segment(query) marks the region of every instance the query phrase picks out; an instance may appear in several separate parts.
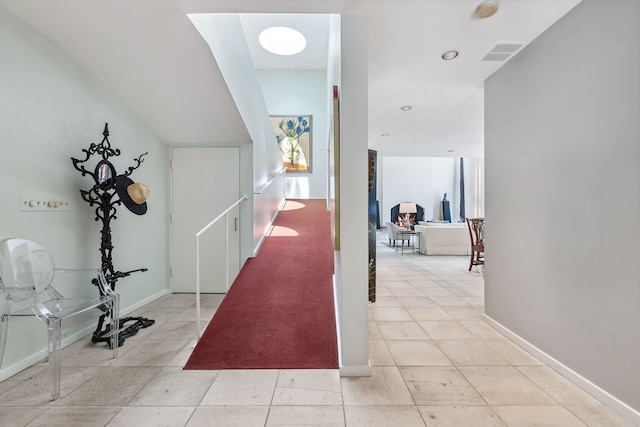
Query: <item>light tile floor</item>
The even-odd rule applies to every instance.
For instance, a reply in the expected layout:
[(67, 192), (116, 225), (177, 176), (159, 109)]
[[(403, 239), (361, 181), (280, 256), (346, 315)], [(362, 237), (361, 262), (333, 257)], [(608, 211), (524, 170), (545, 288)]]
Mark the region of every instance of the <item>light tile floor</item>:
[[(337, 370), (182, 371), (182, 367), (188, 358), (194, 343), (195, 304), (193, 295), (170, 295), (146, 306), (133, 314), (155, 319), (156, 324), (127, 339), (116, 361), (86, 338), (64, 349), (61, 399), (49, 402), (47, 366), (43, 363), (36, 365), (0, 383), (0, 426), (190, 426), (387, 426), (400, 427), (423, 426), (563, 426), (633, 426), (624, 419), (501, 335), (482, 320), (483, 280), (479, 271), (467, 272), (468, 257), (424, 256), (414, 253), (399, 253), (383, 244), (386, 240), (386, 232), (379, 235), (377, 272), (378, 276), (377, 302), (369, 307), (369, 345), (372, 377), (340, 378)], [(202, 298), (203, 329), (223, 297), (205, 294)]]

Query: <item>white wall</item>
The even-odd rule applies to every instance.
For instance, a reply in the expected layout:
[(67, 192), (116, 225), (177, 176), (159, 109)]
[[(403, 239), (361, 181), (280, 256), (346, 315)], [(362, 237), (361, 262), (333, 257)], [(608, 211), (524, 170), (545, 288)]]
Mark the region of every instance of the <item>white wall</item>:
[(341, 15), (341, 73), (331, 73), (340, 87), (340, 164), (341, 172), (339, 193), (340, 197), (340, 248), (335, 257), (336, 280), (338, 292), (340, 325), (341, 375), (363, 375), (370, 374), (368, 355), (368, 211), (368, 170), (367, 113), (368, 91), (367, 68), (368, 60), (367, 49), (368, 19), (362, 15)]
[[(73, 169), (70, 157), (84, 158), (82, 149), (87, 149), (90, 143), (100, 143), (105, 122), (109, 123), (111, 144), (122, 151), (121, 156), (111, 159), (119, 174), (134, 163), (133, 159), (148, 151), (143, 163), (131, 176), (135, 181), (143, 181), (151, 191), (145, 216), (136, 216), (123, 207), (117, 207), (117, 218), (112, 223), (113, 256), (115, 269), (124, 271), (144, 267), (150, 270), (118, 281), (116, 290), (121, 293), (123, 312), (127, 312), (168, 292), (167, 225), (168, 149), (118, 102), (54, 44), (0, 9), (0, 56), (2, 60), (0, 87), (0, 165), (0, 238), (21, 236), (38, 241), (52, 252), (59, 266), (74, 268), (100, 265), (100, 222), (95, 222), (95, 211), (81, 199), (79, 189), (91, 189), (94, 180)], [(0, 372), (0, 380), (38, 360), (45, 354), (46, 338), (42, 323), (11, 322), (4, 363)], [(30, 195), (61, 198), (71, 201), (71, 210), (62, 212), (21, 212), (18, 207), (21, 197)], [(70, 294), (86, 292), (85, 288), (72, 290)]]
[(327, 120), (326, 101), (329, 94), (326, 70), (258, 70), (258, 76), (269, 114), (273, 116), (282, 115), (312, 115), (312, 173), (293, 173), (287, 174), (287, 187), (286, 194), (287, 198), (327, 198), (327, 169), (328, 136), (326, 126)]
[[(390, 209), (401, 202), (415, 202), (425, 209), (425, 221), (442, 219), (440, 209), (444, 193), (448, 193), (446, 199), (450, 201), (451, 217), (455, 222), (459, 215), (460, 198), (459, 183), (459, 158), (433, 157), (383, 157), (378, 159), (378, 194), (380, 205), (380, 217), (381, 225), (390, 220)], [(482, 184), (483, 175), (482, 171), (483, 159), (473, 158), (464, 158), (465, 174), (465, 212), (467, 217), (482, 216), (484, 212), (484, 188)]]
[(282, 164), (260, 84), (248, 49), (239, 16), (235, 14), (193, 14), (189, 17), (204, 39), (208, 43), (240, 113), (246, 128), (237, 130), (239, 134), (247, 131), (251, 138), (246, 140), (251, 147), (250, 151), (243, 147), (241, 154), (242, 169), (241, 178), (241, 192), (249, 196), (249, 202), (241, 206), (242, 230), (253, 230), (242, 235), (242, 266), (247, 257), (256, 255), (267, 230), (285, 197), (284, 188), (279, 184), (273, 185), (274, 178), (278, 181), (282, 180), (281, 174)]
[(585, 0), (488, 79), (485, 86), (485, 148), (487, 200), (487, 227), (485, 297), (486, 315), (549, 357), (565, 373), (640, 424), (640, 342), (637, 331), (640, 324), (640, 272), (638, 268), (640, 228), (640, 55), (640, 1)]

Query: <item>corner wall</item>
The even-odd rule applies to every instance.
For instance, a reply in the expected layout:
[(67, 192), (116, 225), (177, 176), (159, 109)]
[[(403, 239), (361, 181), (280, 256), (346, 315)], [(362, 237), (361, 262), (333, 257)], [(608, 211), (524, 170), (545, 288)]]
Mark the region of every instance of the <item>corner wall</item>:
[(640, 1), (585, 0), (487, 80), (485, 86), (485, 135), (487, 239), (486, 248), (485, 307), (487, 316), (557, 362), (558, 366), (624, 414), (640, 423), (640, 344), (637, 331), (640, 324), (640, 272), (638, 268), (640, 228), (640, 53)]
[[(79, 189), (89, 190), (95, 182), (88, 176), (83, 176), (72, 166), (71, 157), (84, 159), (83, 149), (101, 142), (104, 123), (109, 122), (111, 147), (121, 149), (121, 156), (110, 158), (118, 174), (135, 165), (133, 159), (146, 152), (143, 164), (130, 175), (133, 180), (143, 182), (151, 189), (147, 213), (143, 216), (134, 215), (122, 206), (117, 207), (117, 219), (112, 221), (113, 258), (115, 269), (125, 271), (145, 267), (150, 270), (119, 280), (116, 289), (121, 295), (121, 306), (124, 314), (168, 292), (167, 226), (168, 222), (168, 172), (167, 148), (124, 107), (53, 43), (0, 8), (0, 55), (2, 59), (0, 86), (0, 194), (0, 238), (20, 236), (35, 240), (51, 251), (59, 268), (100, 267), (100, 222), (95, 222), (95, 210), (82, 200)], [(0, 373), (0, 381), (39, 360), (46, 354), (46, 329), (36, 318), (31, 321), (10, 321), (6, 354)], [(70, 201), (70, 210), (51, 212), (24, 212), (19, 209), (22, 196), (52, 197)], [(69, 295), (98, 292), (89, 282), (83, 289), (67, 287)], [(109, 359), (109, 352), (105, 350), (105, 360)]]

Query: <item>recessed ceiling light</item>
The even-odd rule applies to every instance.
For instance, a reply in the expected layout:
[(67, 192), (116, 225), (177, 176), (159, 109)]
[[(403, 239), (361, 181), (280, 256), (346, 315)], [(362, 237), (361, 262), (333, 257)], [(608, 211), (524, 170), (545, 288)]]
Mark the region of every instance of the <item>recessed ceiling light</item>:
[(452, 153), (456, 151), (455, 149), (451, 149), (447, 151), (450, 153)]
[(412, 106), (406, 105), (404, 106), (402, 106), (401, 109), (403, 111), (408, 111), (412, 109)]
[(259, 36), (260, 45), (269, 52), (279, 55), (293, 55), (298, 53), (305, 49), (306, 45), (306, 39), (300, 32), (288, 27), (271, 27), (262, 31)]
[(389, 133), (382, 133), (381, 136), (384, 137), (388, 137), (389, 135)]
[(492, 0), (488, 0), (481, 3), (476, 9), (474, 13), (478, 18), (483, 19), (488, 18), (494, 15), (498, 11), (499, 5), (497, 1)]
[(459, 52), (455, 50), (451, 50), (442, 54), (442, 59), (445, 60), (451, 60), (455, 58), (459, 55)]

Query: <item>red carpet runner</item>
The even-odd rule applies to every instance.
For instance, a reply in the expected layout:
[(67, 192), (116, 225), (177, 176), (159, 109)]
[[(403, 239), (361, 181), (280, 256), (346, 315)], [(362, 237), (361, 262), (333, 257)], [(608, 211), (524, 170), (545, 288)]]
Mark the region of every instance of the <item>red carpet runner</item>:
[(338, 368), (336, 331), (333, 296), (333, 249), (331, 240), (330, 217), (325, 200), (288, 200), (274, 223), (273, 231), (264, 241), (257, 257), (248, 260), (240, 272), (183, 369), (198, 370), (241, 369), (325, 369)]

